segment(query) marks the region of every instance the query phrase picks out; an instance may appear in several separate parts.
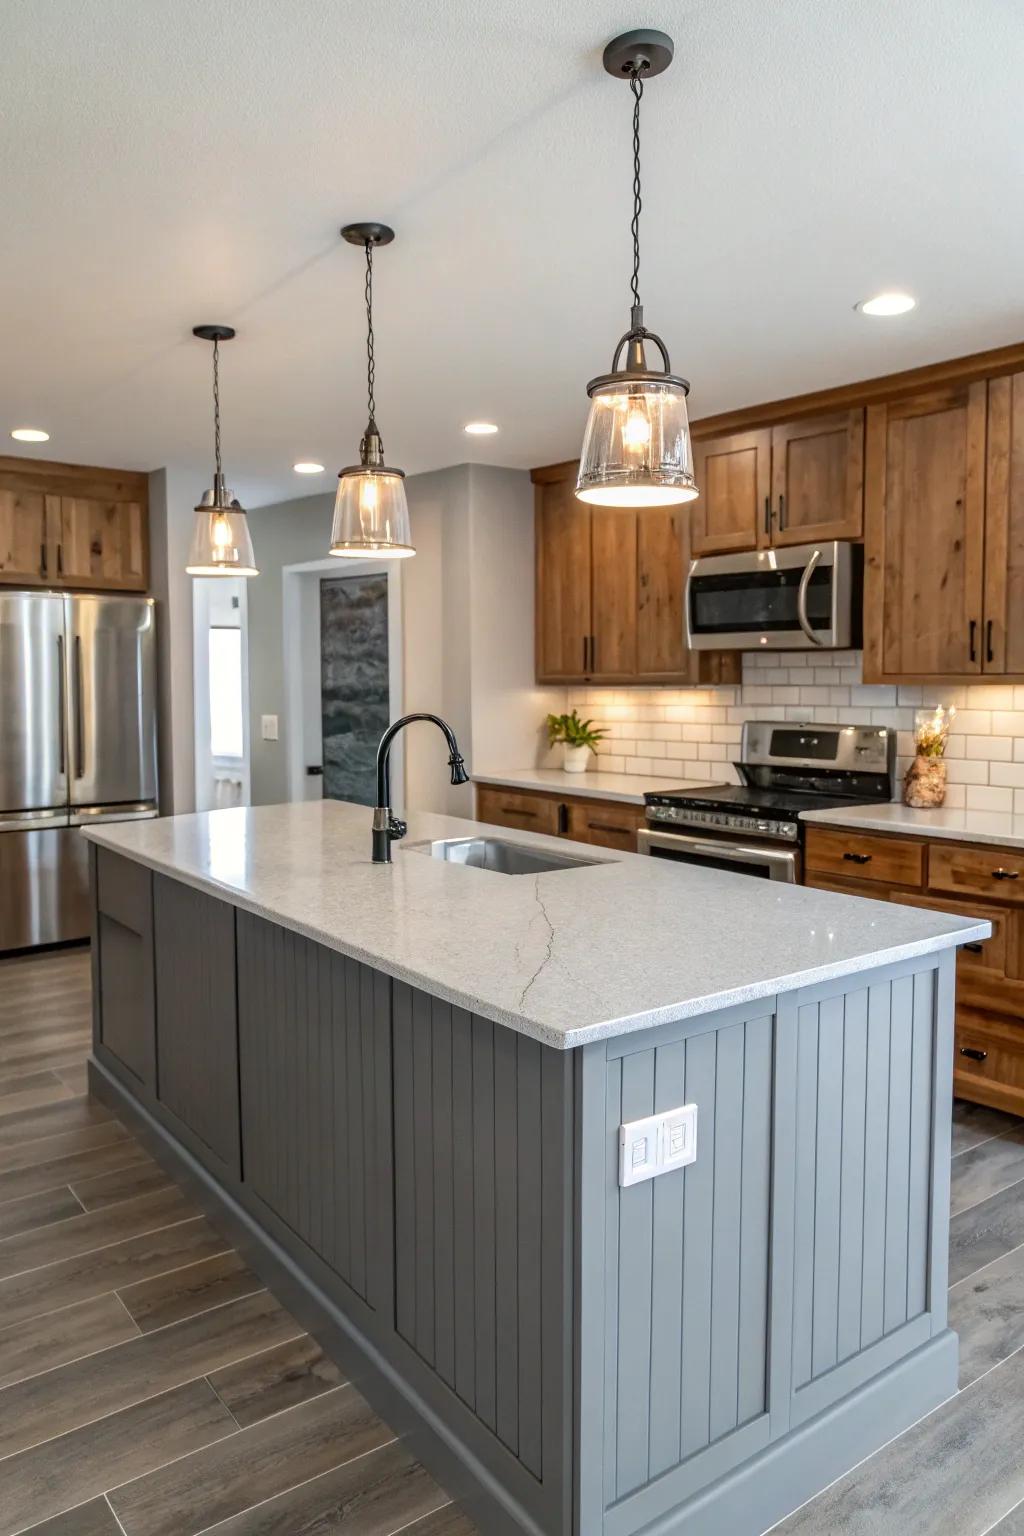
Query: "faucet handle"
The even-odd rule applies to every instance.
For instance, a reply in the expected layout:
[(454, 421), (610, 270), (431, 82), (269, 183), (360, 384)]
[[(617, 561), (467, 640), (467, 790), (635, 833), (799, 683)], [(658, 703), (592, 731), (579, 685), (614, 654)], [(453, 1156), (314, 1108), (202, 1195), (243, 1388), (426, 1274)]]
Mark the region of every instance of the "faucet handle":
[(449, 764), (451, 771), (451, 785), (456, 786), (469, 782), (469, 775), (466, 770), (463, 757), (457, 752), (453, 752), (449, 758)]
[(397, 840), (403, 838), (406, 834), (408, 830), (407, 823), (399, 818), (391, 816), (387, 828), (388, 837), (392, 840)]

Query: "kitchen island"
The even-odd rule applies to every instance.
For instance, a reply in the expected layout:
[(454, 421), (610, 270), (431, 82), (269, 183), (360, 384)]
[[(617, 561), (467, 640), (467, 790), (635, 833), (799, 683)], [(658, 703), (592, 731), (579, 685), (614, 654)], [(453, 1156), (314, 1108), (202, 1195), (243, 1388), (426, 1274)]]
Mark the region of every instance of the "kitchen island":
[[(956, 1347), (945, 1312), (954, 948), (987, 937), (988, 923), (864, 901), (503, 830), (508, 862), (580, 860), (545, 872), (505, 874), (439, 857), (441, 841), (479, 837), (484, 828), (451, 818), (415, 814), (390, 866), (371, 864), (368, 811), (330, 802), (217, 812), (89, 832), (94, 877), (95, 1089), (147, 1135), (158, 1156), (190, 1180), (254, 1265), (468, 1509), (485, 1534), (754, 1536), (956, 1390)], [(670, 1135), (684, 1106), (697, 1107), (678, 1144)]]

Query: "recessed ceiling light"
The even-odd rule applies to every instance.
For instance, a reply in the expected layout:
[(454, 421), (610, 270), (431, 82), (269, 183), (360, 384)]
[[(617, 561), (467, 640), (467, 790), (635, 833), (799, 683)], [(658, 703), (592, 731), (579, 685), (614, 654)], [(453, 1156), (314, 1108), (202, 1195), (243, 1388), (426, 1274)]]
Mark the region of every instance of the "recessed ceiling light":
[(293, 466), (295, 473), (312, 475), (324, 472), (325, 466), (315, 461), (298, 461)]
[(854, 307), (865, 315), (880, 317), (890, 317), (902, 315), (916, 308), (916, 299), (907, 293), (896, 291), (887, 291), (859, 303)]
[(464, 428), (464, 432), (469, 435), (480, 436), (493, 435), (499, 431), (498, 425), (485, 421), (473, 421), (466, 424)]
[(26, 427), (12, 430), (11, 437), (17, 441), (37, 443), (49, 441), (50, 434), (44, 430)]

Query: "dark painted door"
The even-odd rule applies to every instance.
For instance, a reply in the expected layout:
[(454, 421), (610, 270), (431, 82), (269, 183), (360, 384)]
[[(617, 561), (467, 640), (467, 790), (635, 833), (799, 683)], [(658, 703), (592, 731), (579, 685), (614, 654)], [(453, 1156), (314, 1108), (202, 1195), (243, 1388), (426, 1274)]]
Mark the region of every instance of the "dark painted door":
[(323, 796), (369, 805), (375, 804), (375, 757), (378, 741), (389, 723), (389, 673), (386, 575), (358, 575), (321, 581), (320, 592), (322, 731), (323, 739)]

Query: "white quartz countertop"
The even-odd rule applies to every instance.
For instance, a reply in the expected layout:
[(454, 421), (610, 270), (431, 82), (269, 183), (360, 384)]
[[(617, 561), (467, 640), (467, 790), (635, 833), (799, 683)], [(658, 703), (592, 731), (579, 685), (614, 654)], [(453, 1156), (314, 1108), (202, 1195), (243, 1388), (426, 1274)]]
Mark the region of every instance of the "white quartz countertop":
[(511, 876), (443, 861), (414, 850), (417, 842), (479, 834), (480, 824), (438, 815), (411, 813), (407, 838), (393, 845), (393, 865), (373, 865), (368, 808), (328, 801), (219, 811), (87, 829), (88, 838), (485, 1017), (559, 1048), (568, 1048), (987, 937), (989, 923), (720, 872), (503, 829), (491, 829), (506, 840), (596, 860), (596, 865), (529, 876)]
[(826, 825), (857, 830), (976, 842), (1024, 849), (1024, 815), (988, 811), (942, 808), (925, 810), (911, 809), (899, 803), (884, 803), (839, 809), (801, 812), (800, 820), (813, 825)]
[(551, 792), (643, 805), (645, 790), (693, 789), (704, 788), (723, 782), (721, 778), (702, 780), (689, 780), (667, 777), (660, 780), (632, 775), (592, 770), (576, 773), (558, 769), (521, 769), (503, 773), (485, 774), (473, 773), (473, 781), (482, 784)]

